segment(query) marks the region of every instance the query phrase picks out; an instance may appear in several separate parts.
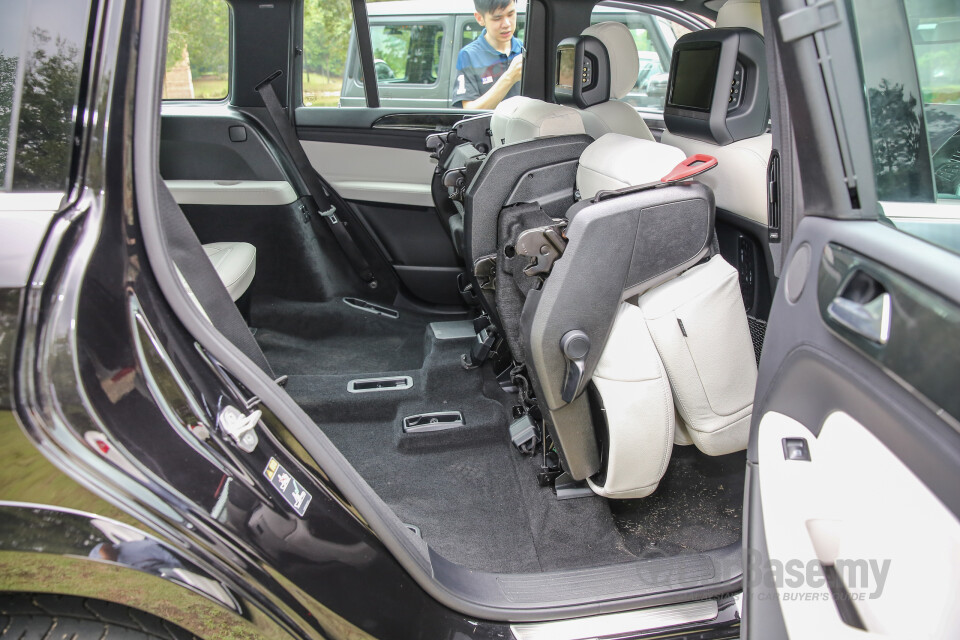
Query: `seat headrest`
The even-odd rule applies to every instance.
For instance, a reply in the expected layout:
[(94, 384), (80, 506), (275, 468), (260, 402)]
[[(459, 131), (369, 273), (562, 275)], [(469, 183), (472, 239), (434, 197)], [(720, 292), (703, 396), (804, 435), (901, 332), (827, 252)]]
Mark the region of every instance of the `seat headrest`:
[(752, 29), (761, 35), (764, 35), (760, 4), (758, 0), (729, 0), (719, 9), (716, 21), (716, 28), (735, 27), (743, 27)]
[(610, 73), (610, 94), (609, 99), (620, 99), (626, 96), (636, 84), (639, 71), (639, 59), (637, 47), (629, 28), (619, 22), (603, 22), (591, 26), (583, 31), (582, 35), (595, 37), (603, 44), (608, 53)]
[(577, 185), (582, 201), (592, 198), (600, 191), (620, 189), (657, 181), (666, 175), (678, 164), (686, 158), (685, 154), (678, 148), (648, 140), (636, 138), (615, 133), (609, 133), (602, 136), (586, 148), (580, 158), (577, 174)]
[(516, 96), (500, 102), (494, 111), (491, 121), (491, 131), (493, 148), (522, 141), (552, 136), (584, 134), (585, 130), (581, 117), (575, 109), (523, 96)]

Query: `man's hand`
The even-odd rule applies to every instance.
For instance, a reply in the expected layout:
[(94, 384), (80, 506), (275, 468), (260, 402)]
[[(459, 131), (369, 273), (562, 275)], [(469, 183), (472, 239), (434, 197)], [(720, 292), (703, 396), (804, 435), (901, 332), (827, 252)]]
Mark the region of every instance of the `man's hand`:
[(499, 104), (514, 85), (522, 79), (523, 55), (518, 55), (511, 60), (507, 69), (487, 92), (475, 100), (471, 101), (466, 101), (462, 103), (463, 108), (468, 109), (493, 109)]
[(509, 67), (503, 74), (502, 78), (508, 78), (510, 88), (521, 79), (522, 75), (523, 61), (523, 55), (516, 55), (510, 63)]

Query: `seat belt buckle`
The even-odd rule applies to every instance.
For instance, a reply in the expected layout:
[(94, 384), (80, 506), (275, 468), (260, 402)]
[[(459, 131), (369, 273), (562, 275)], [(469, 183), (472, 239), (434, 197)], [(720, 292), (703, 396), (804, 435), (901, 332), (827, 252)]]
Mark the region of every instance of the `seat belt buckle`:
[(331, 224), (337, 224), (340, 222), (335, 214), (337, 210), (335, 206), (331, 205), (329, 209), (325, 211), (321, 211), (320, 214), (323, 217), (328, 219)]

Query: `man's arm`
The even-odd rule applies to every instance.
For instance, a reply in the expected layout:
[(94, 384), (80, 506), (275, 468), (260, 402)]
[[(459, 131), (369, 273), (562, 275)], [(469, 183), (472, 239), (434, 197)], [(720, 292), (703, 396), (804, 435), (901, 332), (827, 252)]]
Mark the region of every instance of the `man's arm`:
[(511, 89), (522, 77), (522, 71), (523, 59), (522, 55), (517, 55), (511, 62), (508, 68), (504, 73), (493, 85), (489, 90), (477, 99), (470, 101), (464, 101), (462, 104), (464, 109), (493, 109), (499, 104)]

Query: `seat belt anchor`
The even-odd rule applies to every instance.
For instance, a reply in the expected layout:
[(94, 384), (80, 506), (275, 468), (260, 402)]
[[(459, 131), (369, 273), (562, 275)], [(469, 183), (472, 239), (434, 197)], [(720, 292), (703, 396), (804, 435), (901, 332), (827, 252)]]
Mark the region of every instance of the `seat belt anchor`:
[(323, 217), (328, 219), (331, 224), (338, 224), (339, 220), (335, 214), (337, 210), (335, 206), (331, 205), (329, 209), (325, 211), (321, 211), (320, 214)]

